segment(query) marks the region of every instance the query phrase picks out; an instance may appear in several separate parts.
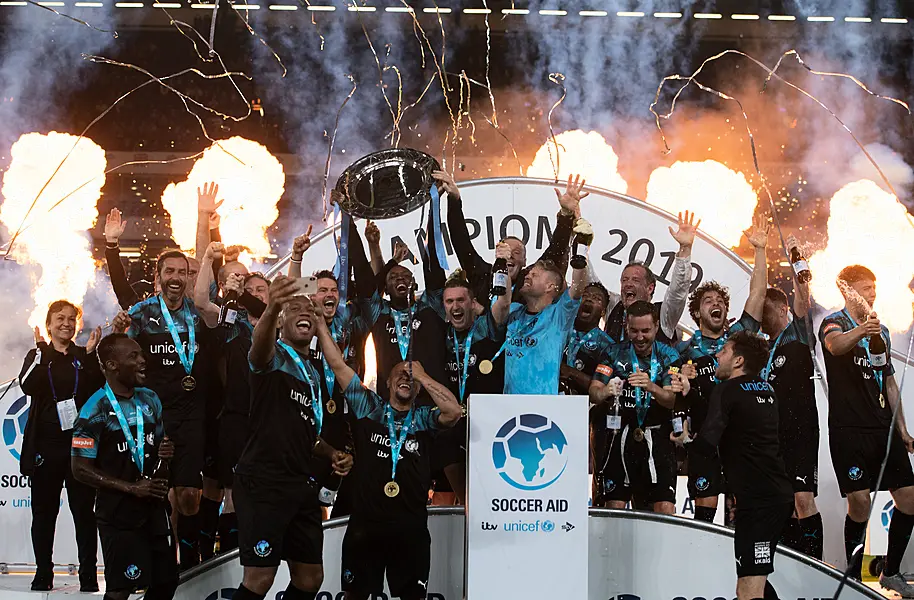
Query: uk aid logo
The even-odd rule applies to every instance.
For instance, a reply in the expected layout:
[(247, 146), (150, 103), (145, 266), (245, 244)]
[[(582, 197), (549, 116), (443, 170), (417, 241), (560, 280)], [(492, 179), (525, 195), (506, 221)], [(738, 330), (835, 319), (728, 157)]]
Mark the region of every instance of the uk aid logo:
[(496, 471), (503, 480), (516, 489), (530, 491), (541, 490), (555, 483), (565, 471), (568, 463), (568, 442), (561, 428), (548, 417), (537, 414), (522, 414), (505, 422), (497, 432), (492, 445), (492, 457)]
[(3, 420), (2, 427), (2, 431), (3, 441), (7, 449), (16, 460), (19, 461), (24, 430), (28, 419), (30, 404), (28, 396), (22, 396), (11, 404)]

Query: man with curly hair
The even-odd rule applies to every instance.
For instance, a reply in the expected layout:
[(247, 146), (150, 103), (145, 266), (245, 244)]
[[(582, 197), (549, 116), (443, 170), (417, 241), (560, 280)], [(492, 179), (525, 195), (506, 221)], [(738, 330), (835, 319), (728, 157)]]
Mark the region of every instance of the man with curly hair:
[[(718, 366), (717, 355), (723, 347), (729, 336), (737, 331), (746, 330), (756, 333), (760, 330), (767, 287), (767, 272), (766, 249), (769, 224), (763, 215), (755, 219), (752, 228), (744, 232), (755, 251), (755, 260), (750, 282), (749, 295), (740, 319), (728, 327), (728, 316), (730, 301), (728, 290), (715, 281), (708, 281), (699, 286), (690, 296), (688, 307), (690, 315), (698, 326), (692, 338), (679, 344), (677, 348), (685, 364), (682, 371), (691, 381), (691, 391), (684, 399), (690, 416), (680, 439), (699, 432), (707, 415), (709, 399), (718, 379), (715, 374)], [(719, 455), (706, 456), (689, 451), (688, 459), (688, 481), (689, 493), (696, 505), (695, 519), (713, 522), (717, 509), (719, 495), (724, 492), (722, 470)]]

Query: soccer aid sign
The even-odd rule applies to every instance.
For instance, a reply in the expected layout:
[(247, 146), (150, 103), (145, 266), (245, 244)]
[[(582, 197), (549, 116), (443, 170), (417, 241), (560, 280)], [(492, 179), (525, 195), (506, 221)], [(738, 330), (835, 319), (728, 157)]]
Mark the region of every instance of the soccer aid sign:
[[(588, 443), (587, 398), (578, 396), (471, 396), (469, 403), (469, 505), (467, 518), (468, 566), (467, 595), (469, 599), (499, 597), (549, 598), (562, 597), (587, 597), (588, 479), (587, 469)], [(564, 575), (560, 578), (542, 578), (541, 573), (558, 571)]]

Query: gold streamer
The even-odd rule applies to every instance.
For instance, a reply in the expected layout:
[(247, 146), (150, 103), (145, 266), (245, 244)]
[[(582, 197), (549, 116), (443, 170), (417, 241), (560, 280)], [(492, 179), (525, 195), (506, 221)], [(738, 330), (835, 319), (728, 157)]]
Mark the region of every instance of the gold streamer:
[(555, 148), (556, 155), (553, 161), (551, 148), (549, 151), (550, 161), (553, 167), (555, 176), (555, 181), (558, 182), (560, 165), (559, 146), (554, 130), (552, 120), (553, 113), (558, 106), (563, 103), (567, 94), (567, 90), (564, 84), (565, 77), (562, 73), (556, 72), (549, 75), (549, 80), (553, 83), (560, 86), (562, 91), (561, 97), (553, 105), (549, 111), (547, 117), (548, 125), (551, 139)]
[(357, 88), (357, 84), (352, 74), (345, 74), (352, 84), (352, 89), (341, 104), (337, 112), (334, 127), (329, 139), (327, 157), (325, 165), (325, 170), (322, 182), (322, 191), (321, 195), (324, 213), (322, 220), (326, 222), (329, 215), (329, 206), (327, 200), (327, 190), (331, 164), (332, 154), (339, 125), (341, 114), (346, 105), (356, 92)]
[(51, 7), (39, 3), (33, 0), (23, 0), (31, 5), (38, 7), (51, 12), (60, 17), (76, 22), (96, 31), (103, 33), (110, 33), (116, 39), (119, 37), (117, 31), (98, 28), (92, 25), (87, 22), (64, 13), (58, 11)]

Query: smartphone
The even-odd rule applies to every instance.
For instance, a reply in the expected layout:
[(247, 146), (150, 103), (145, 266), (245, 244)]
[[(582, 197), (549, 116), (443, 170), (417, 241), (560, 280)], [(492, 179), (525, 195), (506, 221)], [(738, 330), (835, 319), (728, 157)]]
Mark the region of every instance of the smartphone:
[(296, 289), (295, 296), (311, 296), (317, 292), (317, 277), (309, 276), (307, 277), (301, 277), (296, 279)]

